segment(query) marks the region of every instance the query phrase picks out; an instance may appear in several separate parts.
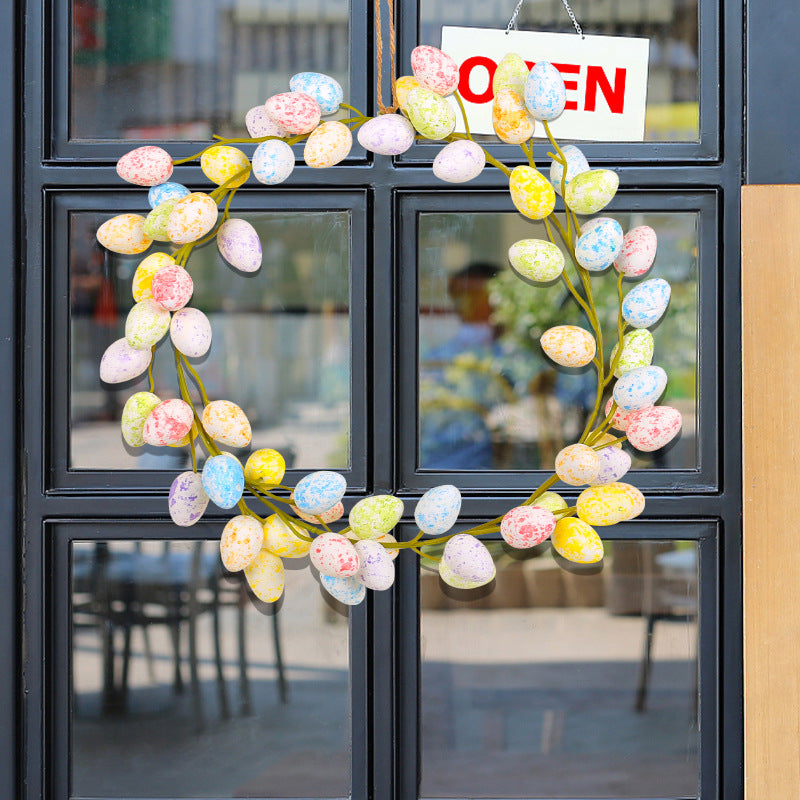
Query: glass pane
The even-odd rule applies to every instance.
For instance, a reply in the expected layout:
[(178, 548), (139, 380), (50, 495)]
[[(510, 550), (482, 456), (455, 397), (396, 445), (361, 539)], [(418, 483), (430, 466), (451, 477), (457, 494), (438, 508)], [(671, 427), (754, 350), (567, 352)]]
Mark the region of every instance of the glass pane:
[(310, 70), (326, 73), (339, 80), (349, 96), (349, 0), (132, 0), (72, 0), (71, 113), (70, 139), (205, 140), (213, 133), (231, 136), (247, 135), (243, 120), (248, 109), (263, 102), (272, 94), (288, 90), (288, 79), (297, 72)]
[[(585, 34), (644, 37), (650, 39), (645, 138), (649, 140), (698, 141), (699, 135), (698, 0), (572, 0), (571, 5)], [(420, 0), (420, 43), (440, 45), (442, 25), (505, 29), (515, 4), (504, 2), (452, 2), (448, 0)], [(530, 0), (522, 6), (518, 20), (518, 30), (568, 33), (574, 30), (561, 0)], [(479, 85), (477, 76), (471, 86), (476, 93), (485, 90), (486, 83)], [(495, 137), (479, 137), (494, 141)]]
[[(350, 464), (349, 429), (350, 406), (349, 211), (329, 212), (256, 212), (237, 215), (253, 223), (265, 248), (262, 266), (257, 273), (243, 274), (226, 265), (213, 242), (196, 249), (189, 264), (195, 287), (191, 305), (208, 314), (214, 335), (210, 352), (202, 359), (193, 359), (211, 399), (229, 399), (241, 406), (254, 426), (251, 448), (272, 447), (283, 453), (290, 469), (345, 468)], [(109, 214), (78, 212), (71, 214), (70, 237), (72, 414), (70, 464), (74, 468), (119, 469), (184, 469), (189, 462), (188, 448), (129, 448), (122, 439), (119, 424), (122, 407), (133, 391), (147, 391), (147, 375), (121, 387), (100, 384), (98, 368), (101, 355), (109, 344), (124, 335), (125, 318), (132, 305), (131, 279), (142, 256), (121, 256), (102, 249), (93, 234)], [(157, 345), (154, 372), (156, 394), (163, 399), (179, 396), (171, 343), (168, 336)], [(169, 251), (171, 246), (155, 243), (149, 252)]]
[[(424, 213), (419, 215), (419, 465), (421, 469), (498, 470), (552, 469), (555, 456), (562, 447), (577, 440), (594, 405), (597, 378), (593, 366), (576, 371), (554, 366), (542, 353), (538, 338), (547, 328), (560, 324), (588, 325), (584, 316), (561, 282), (534, 287), (522, 282), (507, 265), (508, 244), (524, 238), (547, 239), (543, 224), (525, 219), (517, 213)], [(698, 459), (696, 442), (698, 277), (697, 258), (698, 236), (696, 213), (642, 213), (610, 213), (626, 230), (645, 223), (656, 229), (659, 238), (657, 259), (648, 276), (666, 278), (672, 286), (672, 298), (666, 314), (653, 330), (656, 343), (654, 361), (668, 372), (669, 384), (659, 403), (680, 409), (684, 422), (680, 438), (650, 455), (630, 449), (634, 468), (696, 468)], [(617, 316), (616, 274), (604, 273), (591, 281), (603, 328), (607, 334), (606, 359), (616, 342)], [(635, 284), (625, 280), (624, 292)]]
[[(124, 542), (75, 542), (72, 552), (72, 613), (71, 794), (83, 797), (348, 797), (350, 792), (350, 713), (347, 615), (327, 605), (305, 562), (285, 560), (286, 593), (277, 608), (256, 602), (247, 592), (241, 575), (223, 574), (216, 542)], [(191, 655), (192, 627), (196, 632), (196, 651)], [(219, 620), (219, 637), (213, 626)]]
[[(566, 572), (552, 557), (549, 543), (524, 553), (496, 546), (498, 577), (489, 587), (463, 592), (443, 585), (434, 571), (421, 570), (422, 635), (421, 711), (422, 797), (585, 798), (697, 797), (699, 790), (697, 680), (698, 549), (695, 542), (607, 542), (602, 573)], [(651, 647), (649, 660), (644, 654), (649, 640)]]

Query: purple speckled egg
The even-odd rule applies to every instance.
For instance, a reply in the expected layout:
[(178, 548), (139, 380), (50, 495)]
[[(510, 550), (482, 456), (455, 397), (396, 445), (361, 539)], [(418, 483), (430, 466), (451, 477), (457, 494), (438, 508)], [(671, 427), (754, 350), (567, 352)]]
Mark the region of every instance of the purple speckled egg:
[(169, 492), (169, 512), (172, 519), (175, 524), (182, 527), (188, 527), (196, 523), (203, 515), (209, 502), (209, 498), (203, 487), (201, 475), (192, 471), (187, 471), (180, 474), (174, 479)]
[(111, 344), (103, 354), (100, 365), (100, 379), (106, 383), (120, 383), (136, 377), (146, 371), (151, 362), (152, 354), (151, 349), (138, 349), (131, 346), (126, 339), (122, 338)]
[(355, 548), (360, 558), (361, 568), (357, 577), (367, 588), (377, 591), (388, 590), (394, 582), (395, 570), (393, 560), (383, 545), (373, 540), (364, 540), (355, 543)]
[(441, 562), (452, 575), (474, 587), (488, 584), (495, 576), (496, 570), (495, 565), (488, 550), (480, 540), (468, 534), (459, 534), (450, 539), (445, 546)]
[(368, 121), (358, 129), (357, 138), (362, 147), (369, 151), (383, 155), (399, 155), (405, 152), (413, 145), (415, 138), (415, 131), (412, 125), (404, 116), (397, 114), (382, 114)]
[(186, 307), (176, 312), (173, 316), (170, 326), (170, 335), (173, 343), (180, 352), (189, 357), (201, 357), (210, 349), (212, 334), (210, 323), (205, 314), (196, 308)]
[(258, 138), (266, 136), (288, 137), (288, 132), (270, 118), (264, 105), (259, 105), (252, 108), (246, 113), (245, 122), (249, 135), (253, 138)]
[(485, 154), (482, 148), (474, 142), (466, 140), (458, 140), (447, 145), (437, 154), (433, 164), (433, 173), (438, 179), (451, 183), (461, 183), (469, 181), (480, 175), (486, 164)]
[(618, 481), (629, 471), (631, 464), (631, 455), (618, 447), (610, 446), (597, 451), (600, 468), (596, 478), (590, 481), (588, 485), (595, 486), (607, 485)]
[(219, 229), (217, 236), (217, 243), (220, 254), (234, 267), (244, 272), (255, 272), (260, 268), (262, 260), (262, 249), (259, 237), (253, 226), (244, 219), (228, 219)]

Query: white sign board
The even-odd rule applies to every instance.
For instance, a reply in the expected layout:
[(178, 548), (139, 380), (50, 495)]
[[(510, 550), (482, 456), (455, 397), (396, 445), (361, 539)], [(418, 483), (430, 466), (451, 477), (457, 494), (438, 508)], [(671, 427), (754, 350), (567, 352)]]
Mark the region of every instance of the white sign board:
[[(561, 139), (605, 141), (643, 141), (644, 134), (649, 48), (649, 39), (605, 36), (586, 36), (583, 40), (576, 33), (564, 34), (512, 31), (507, 35), (504, 30), (444, 26), (442, 30), (441, 49), (456, 61), (460, 68), (459, 93), (463, 99), (472, 133), (494, 134), (492, 123), (492, 80), (498, 62), (509, 52), (518, 53), (531, 68), (536, 61), (549, 61), (562, 73), (567, 91), (567, 102), (565, 112), (550, 125), (553, 135)], [(458, 122), (456, 130), (464, 132), (463, 120), (454, 98), (448, 100), (454, 105)], [(543, 126), (538, 122), (533, 136), (546, 137)]]

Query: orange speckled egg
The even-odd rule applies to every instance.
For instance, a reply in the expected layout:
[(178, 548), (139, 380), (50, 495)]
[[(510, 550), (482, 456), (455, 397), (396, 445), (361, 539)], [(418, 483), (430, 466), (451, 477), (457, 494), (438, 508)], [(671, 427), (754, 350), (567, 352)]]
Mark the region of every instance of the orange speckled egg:
[(497, 91), (494, 97), (492, 108), (492, 121), (495, 132), (502, 141), (511, 144), (520, 144), (532, 137), (534, 130), (534, 119), (528, 112), (521, 94), (510, 88), (504, 88)]
[(540, 343), (545, 353), (555, 362), (566, 367), (581, 367), (590, 364), (596, 353), (596, 343), (594, 337), (589, 332), (582, 328), (570, 325), (563, 325), (551, 328), (544, 332), (540, 339)]
[(350, 153), (353, 141), (350, 129), (342, 123), (337, 121), (329, 121), (323, 123), (309, 135), (304, 148), (304, 161), (311, 168), (327, 168), (339, 163)]
[(250, 443), (252, 434), (250, 423), (243, 411), (238, 405), (226, 400), (220, 400), (209, 403), (204, 409), (202, 417), (202, 424), (207, 433), (215, 440), (223, 444), (235, 447), (244, 447)]
[(207, 194), (199, 192), (189, 194), (177, 202), (167, 224), (167, 233), (171, 241), (181, 245), (196, 241), (201, 238), (213, 228), (218, 218), (218, 208), (214, 200)]
[(96, 234), (98, 242), (107, 249), (120, 254), (140, 254), (149, 248), (153, 240), (144, 233), (145, 218), (136, 214), (122, 214), (109, 219), (101, 225)]
[(263, 546), (263, 531), (260, 522), (256, 519), (248, 515), (241, 515), (231, 518), (224, 527), (220, 542), (220, 551), (222, 562), (226, 569), (232, 572), (243, 570), (253, 561)]
[(596, 478), (600, 468), (600, 463), (597, 452), (587, 445), (581, 444), (573, 444), (562, 449), (555, 458), (555, 471), (561, 480), (570, 485), (576, 486), (588, 483)]

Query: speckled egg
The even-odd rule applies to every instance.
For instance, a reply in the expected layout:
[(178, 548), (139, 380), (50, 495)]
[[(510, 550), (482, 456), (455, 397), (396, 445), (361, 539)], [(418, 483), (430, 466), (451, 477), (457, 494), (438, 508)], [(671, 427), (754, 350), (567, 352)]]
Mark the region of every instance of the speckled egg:
[(352, 147), (352, 134), (349, 128), (341, 122), (335, 121), (329, 121), (321, 124), (311, 133), (305, 143), (303, 156), (306, 164), (313, 168), (329, 168), (341, 162), (349, 154)]
[(359, 500), (353, 507), (349, 515), (349, 524), (354, 534), (363, 539), (371, 539), (377, 536), (390, 531), (396, 526), (402, 516), (404, 508), (402, 500), (390, 495), (376, 495)]
[(623, 317), (630, 325), (636, 328), (648, 328), (655, 324), (664, 313), (669, 303), (671, 292), (671, 288), (668, 282), (661, 278), (645, 280), (635, 287), (625, 296), (622, 306)]
[(152, 253), (142, 260), (137, 267), (132, 282), (132, 292), (134, 300), (137, 302), (148, 298), (152, 298), (152, 282), (153, 278), (157, 272), (166, 267), (175, 264), (174, 259), (169, 255), (165, 253)]
[(367, 588), (376, 591), (383, 591), (389, 589), (394, 582), (395, 570), (393, 561), (384, 547), (374, 540), (363, 540), (355, 543), (355, 548), (359, 556), (361, 567), (357, 577)]
[(160, 269), (153, 278), (151, 288), (153, 300), (168, 311), (176, 311), (184, 307), (191, 299), (193, 292), (193, 281), (187, 270), (178, 264), (173, 264)]
[(528, 282), (546, 282), (554, 280), (560, 276), (565, 266), (565, 258), (560, 248), (551, 242), (535, 239), (523, 239), (512, 244), (508, 251), (508, 256), (511, 267), (518, 275)]
[(256, 149), (253, 156), (252, 165), (254, 174), (257, 180), (263, 184), (270, 185), (276, 185), (285, 181), (293, 172), (295, 165), (295, 157), (291, 147), (284, 141), (277, 139), (262, 142)]
[[(611, 427), (623, 432), (627, 431), (628, 421), (632, 412), (629, 412), (617, 407), (614, 412), (611, 424)], [(613, 397), (606, 402), (605, 411), (606, 416), (610, 415), (614, 401)]]
[(477, 581), (469, 581), (455, 574), (451, 568), (442, 560), (438, 565), (439, 576), (444, 583), (454, 588), (462, 590), (467, 590), (477, 588), (489, 582)]
[[(271, 552), (283, 558), (301, 558), (308, 554), (312, 543), (297, 535), (276, 513), (266, 518), (263, 528), (264, 536), (264, 546)], [(304, 535), (308, 535), (298, 525), (298, 531)]]
[(214, 200), (207, 193), (195, 192), (188, 195), (177, 202), (169, 218), (167, 225), (167, 234), (172, 242), (181, 245), (196, 241), (206, 235), (216, 224), (218, 216), (218, 208)]
[(433, 163), (433, 173), (439, 179), (449, 183), (462, 183), (473, 179), (479, 175), (484, 169), (486, 162), (485, 154), (482, 148), (474, 142), (466, 140), (459, 140), (448, 144), (438, 153)]
[(320, 582), (324, 590), (334, 598), (345, 605), (352, 606), (360, 604), (366, 598), (366, 586), (356, 577), (339, 577), (320, 574)]
[(634, 412), (630, 415), (627, 432), (628, 440), (635, 449), (644, 452), (650, 452), (660, 449), (670, 442), (680, 432), (682, 425), (682, 415), (677, 409), (666, 406), (658, 406)]
[(524, 92), (524, 100), (531, 114), (537, 119), (551, 121), (560, 116), (564, 110), (566, 103), (566, 90), (564, 81), (560, 73), (550, 62), (540, 61), (533, 66), (526, 80)]
[(148, 201), (151, 209), (155, 209), (156, 207), (169, 200), (178, 200), (190, 194), (190, 190), (181, 184), (173, 182), (166, 182), (151, 187), (148, 193)]
[(433, 140), (443, 139), (451, 134), (455, 128), (456, 120), (455, 112), (444, 98), (426, 87), (410, 89), (406, 98), (406, 111), (413, 126), (423, 137)]
[(600, 465), (597, 451), (584, 444), (573, 444), (562, 449), (557, 455), (555, 461), (555, 472), (561, 480), (570, 485), (577, 486), (589, 483), (595, 479), (599, 471)]
[(459, 79), (459, 71), (458, 64), (448, 55), (437, 48), (425, 45), (421, 45), (412, 50), (411, 57), (411, 65), (414, 76), (418, 78), (424, 86), (442, 96), (446, 96), (452, 93), (458, 85)]
[[(566, 160), (567, 166), (565, 184), (568, 185), (577, 175), (590, 170), (589, 164), (584, 154), (577, 146), (571, 145), (566, 145), (561, 148), (562, 153)], [(556, 192), (560, 195), (562, 194), (562, 178), (564, 174), (564, 169), (562, 164), (558, 161), (554, 159), (551, 163), (550, 174), (550, 180), (553, 185)]]
[(167, 399), (155, 406), (146, 419), (142, 433), (145, 443), (155, 446), (165, 446), (171, 443), (178, 442), (188, 434), (194, 421), (193, 409), (190, 405), (181, 399)]
[[(613, 375), (618, 378), (633, 369), (650, 365), (654, 354), (654, 340), (652, 334), (647, 329), (637, 329), (624, 335), (622, 350)], [(612, 350), (609, 363), (613, 364), (618, 348), (618, 343)]]
[(648, 366), (634, 369), (628, 372), (617, 381), (614, 388), (613, 397), (619, 407), (626, 411), (638, 411), (653, 406), (665, 389), (667, 382), (667, 374), (660, 366)]
[(322, 115), (334, 114), (343, 100), (343, 89), (339, 82), (326, 74), (315, 72), (302, 72), (294, 75), (290, 80), (289, 84), (291, 92), (301, 92), (313, 98), (319, 106)]
[(257, 487), (268, 487), (280, 484), (284, 477), (286, 468), (285, 460), (281, 453), (273, 449), (267, 448), (262, 448), (251, 453), (246, 462), (244, 472), (246, 480)]
[[(228, 188), (237, 188), (246, 182), (250, 174), (250, 163), (245, 153), (239, 149), (228, 145), (217, 145), (209, 148), (203, 153), (200, 159), (201, 170), (212, 182), (218, 185), (226, 184)], [(240, 177), (235, 177), (241, 173)]]
[(169, 328), (171, 316), (169, 312), (153, 299), (146, 299), (135, 304), (127, 315), (125, 329), (126, 339), (131, 346), (140, 349), (150, 348), (163, 338)]
[(638, 516), (643, 512), (646, 503), (645, 498), (641, 491), (637, 488), (629, 484), (623, 483), (619, 483), (618, 486), (630, 496), (632, 506), (630, 515), (627, 520), (633, 519)]
[(100, 365), (100, 379), (106, 383), (121, 383), (136, 377), (140, 375), (147, 370), (151, 362), (152, 354), (151, 349), (138, 349), (131, 346), (124, 336), (110, 345), (103, 354)]
[(618, 437), (608, 431), (599, 436), (596, 440), (592, 442), (592, 446), (595, 447), (603, 445), (609, 445), (614, 449), (619, 449), (623, 446), (621, 442), (615, 441)]
[(593, 214), (603, 209), (615, 196), (619, 183), (618, 175), (613, 171), (602, 169), (595, 169), (583, 172), (575, 176), (566, 188), (565, 203), (576, 213), (584, 215)]
[(273, 121), (267, 113), (264, 105), (257, 105), (247, 111), (245, 118), (245, 125), (251, 138), (260, 138), (266, 136), (275, 136), (284, 138), (289, 135), (287, 131)]
[(194, 525), (204, 514), (209, 502), (209, 498), (202, 485), (201, 475), (192, 471), (187, 471), (179, 474), (173, 481), (170, 488), (168, 504), (170, 516), (175, 524), (182, 527), (188, 527)]
[(620, 488), (623, 484), (611, 483), (606, 485), (588, 487), (577, 498), (577, 511), (578, 517), (589, 525), (598, 526), (607, 526), (614, 525), (629, 518), (633, 508), (632, 498), (626, 491)]
[(136, 392), (125, 402), (121, 417), (121, 429), (123, 438), (127, 444), (133, 447), (139, 447), (145, 444), (142, 433), (146, 418), (150, 413), (161, 401), (158, 396), (150, 392)]
[(458, 534), (449, 540), (446, 544), (442, 555), (441, 562), (455, 577), (467, 582), (472, 586), (480, 586), (489, 583), (495, 577), (496, 569), (490, 553), (483, 543), (475, 537), (468, 534)]
[(267, 603), (272, 603), (279, 600), (284, 591), (285, 575), (283, 564), (280, 558), (267, 550), (262, 549), (248, 566), (243, 570), (248, 584), (254, 595), (260, 600)]
[(590, 364), (596, 353), (596, 342), (591, 333), (577, 326), (567, 325), (552, 327), (544, 332), (540, 339), (541, 346), (546, 355), (558, 364), (567, 367), (581, 367)]
[(492, 122), (495, 133), (503, 142), (511, 144), (520, 144), (528, 140), (534, 133), (534, 119), (528, 112), (522, 97), (518, 92), (510, 88), (499, 89), (495, 94), (492, 105)]
[(418, 528), (428, 535), (440, 535), (446, 533), (456, 523), (461, 507), (461, 494), (455, 485), (442, 485), (430, 489), (421, 497), (415, 509), (414, 516)]
[(255, 272), (260, 268), (262, 261), (262, 248), (260, 239), (255, 229), (248, 221), (241, 219), (228, 219), (220, 227), (217, 234), (217, 244), (219, 251), (223, 258), (235, 268), (247, 273)]
[[(371, 541), (376, 542), (382, 545), (393, 544), (397, 543), (397, 538), (390, 533), (386, 533), (372, 539), (363, 541)], [(400, 550), (399, 548), (391, 547), (384, 547), (385, 551), (392, 560), (395, 560), (399, 554)]]
[(148, 249), (152, 243), (152, 238), (146, 235), (144, 230), (145, 218), (136, 214), (122, 214), (109, 219), (101, 225), (96, 234), (98, 242), (107, 249), (113, 252), (121, 254), (139, 254)]
[(173, 166), (171, 157), (167, 151), (160, 147), (149, 145), (137, 148), (127, 153), (118, 161), (116, 169), (119, 176), (124, 180), (135, 185), (151, 187), (163, 183), (168, 180), (172, 173)]
[(319, 105), (314, 98), (302, 92), (289, 92), (275, 95), (269, 98), (265, 104), (266, 113), (275, 123), (291, 134), (306, 134), (315, 129), (320, 122), (321, 110)]
[(202, 475), (203, 486), (211, 501), (221, 508), (226, 509), (234, 507), (242, 497), (244, 489), (244, 474), (240, 461), (230, 454), (225, 453), (208, 458), (203, 468)]
[(625, 234), (621, 250), (615, 262), (615, 266), (618, 271), (630, 277), (639, 277), (649, 270), (655, 259), (657, 248), (657, 236), (654, 230), (648, 226), (640, 226), (632, 229)]
[(546, 491), (539, 497), (535, 499), (533, 505), (546, 509), (554, 513), (557, 511), (567, 508), (568, 506), (567, 502), (558, 493), (551, 491)]
[(529, 70), (523, 58), (515, 53), (507, 53), (499, 62), (492, 78), (492, 89), (495, 96), (501, 89), (511, 89), (520, 95), (524, 95), (525, 85), (529, 74)]
[(223, 565), (228, 571), (233, 572), (241, 571), (251, 563), (262, 548), (263, 542), (263, 531), (261, 523), (253, 517), (248, 515), (240, 515), (232, 518), (228, 521), (223, 530), (220, 541), (220, 554)]
[(526, 217), (536, 220), (542, 219), (550, 214), (555, 206), (555, 192), (552, 185), (542, 174), (532, 167), (521, 165), (514, 168), (509, 179), (509, 188), (512, 200), (518, 211)]
[(168, 242), (170, 239), (167, 230), (169, 219), (179, 198), (173, 198), (163, 202), (151, 211), (145, 219), (144, 227), (144, 231), (146, 235), (156, 241), (163, 242)]
[(344, 515), (344, 507), (342, 502), (338, 502), (331, 508), (317, 515), (312, 515), (305, 512), (292, 505), (291, 508), (297, 516), (309, 523), (316, 525), (322, 523), (329, 524), (338, 520)]
[(177, 442), (172, 443), (168, 443), (168, 447), (178, 448), (188, 446), (190, 442), (196, 440), (198, 435), (198, 431), (196, 422), (193, 422), (190, 430), (182, 439)]
[(597, 563), (604, 557), (604, 550), (602, 541), (594, 529), (582, 520), (573, 518), (564, 518), (557, 523), (551, 538), (553, 548), (565, 559), (574, 563), (585, 564)]
[(180, 352), (189, 357), (201, 357), (209, 350), (212, 338), (211, 324), (205, 314), (198, 309), (190, 307), (185, 307), (176, 312), (173, 316), (170, 326), (170, 335), (173, 343)]
[(555, 516), (551, 511), (536, 505), (514, 507), (505, 514), (501, 522), (501, 536), (512, 547), (519, 549), (527, 549), (542, 543), (552, 534), (556, 524)]
[(614, 219), (601, 217), (595, 223), (590, 230), (579, 237), (575, 246), (575, 255), (578, 263), (586, 269), (592, 271), (603, 271), (612, 264), (622, 248), (623, 234), (621, 225)]
[(414, 76), (400, 76), (395, 83), (395, 94), (397, 98), (397, 103), (402, 110), (406, 111), (406, 106), (408, 94), (412, 89), (421, 87), (425, 88), (419, 79)]
[(342, 498), (346, 489), (346, 480), (341, 474), (331, 471), (316, 471), (302, 478), (297, 484), (293, 492), (294, 503), (301, 510), (310, 515), (318, 515), (335, 506)]
[(336, 577), (351, 577), (356, 575), (360, 568), (360, 560), (354, 545), (343, 535), (336, 533), (325, 533), (316, 537), (312, 542), (309, 553), (311, 562), (321, 574)]
[(250, 443), (252, 435), (250, 423), (242, 409), (233, 402), (226, 400), (216, 400), (205, 406), (202, 416), (202, 423), (203, 427), (210, 437), (219, 443), (233, 447), (245, 447)]
[(399, 155), (405, 152), (413, 145), (415, 138), (415, 130), (409, 121), (403, 116), (399, 114), (383, 114), (371, 119), (358, 128), (357, 135), (358, 142), (367, 150), (378, 154), (390, 156)]
[(628, 471), (631, 465), (631, 455), (619, 447), (613, 446), (609, 446), (597, 451), (600, 465), (600, 468), (596, 477), (589, 484), (593, 486), (603, 486), (620, 480)]

